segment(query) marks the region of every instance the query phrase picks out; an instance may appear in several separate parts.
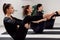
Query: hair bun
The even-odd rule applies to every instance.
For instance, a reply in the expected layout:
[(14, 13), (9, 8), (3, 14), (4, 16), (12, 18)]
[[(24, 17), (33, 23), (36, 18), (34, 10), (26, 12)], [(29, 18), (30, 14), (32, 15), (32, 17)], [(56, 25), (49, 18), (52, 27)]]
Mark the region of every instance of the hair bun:
[(3, 6), (4, 9), (6, 7), (6, 3), (4, 3)]
[(3, 4), (6, 5), (6, 3)]
[(4, 7), (6, 4), (7, 3), (4, 3)]

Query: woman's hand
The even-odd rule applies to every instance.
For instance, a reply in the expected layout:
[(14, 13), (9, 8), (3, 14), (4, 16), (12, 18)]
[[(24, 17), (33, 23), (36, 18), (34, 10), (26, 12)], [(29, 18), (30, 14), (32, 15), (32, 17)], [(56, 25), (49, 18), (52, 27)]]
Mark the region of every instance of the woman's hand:
[(31, 28), (30, 27), (30, 24), (27, 23), (23, 26), (27, 29)]
[(21, 26), (17, 25), (17, 29), (18, 28)]

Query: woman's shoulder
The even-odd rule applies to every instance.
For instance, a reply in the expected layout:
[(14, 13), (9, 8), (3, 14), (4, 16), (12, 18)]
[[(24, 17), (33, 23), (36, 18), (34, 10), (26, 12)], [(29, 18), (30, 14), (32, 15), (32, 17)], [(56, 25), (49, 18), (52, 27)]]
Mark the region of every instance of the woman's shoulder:
[(11, 18), (5, 17), (4, 20), (5, 21), (9, 20)]
[(11, 19), (9, 17), (5, 17), (3, 21), (6, 22), (11, 22)]

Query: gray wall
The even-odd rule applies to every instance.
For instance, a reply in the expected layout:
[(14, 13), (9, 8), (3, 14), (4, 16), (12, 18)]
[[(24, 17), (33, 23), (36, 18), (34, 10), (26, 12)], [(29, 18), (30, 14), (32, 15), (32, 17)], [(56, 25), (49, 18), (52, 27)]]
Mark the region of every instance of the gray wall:
[[(60, 4), (60, 0), (0, 0), (0, 25), (3, 25), (3, 21), (4, 15), (2, 9), (3, 3), (10, 3), (14, 6), (15, 10), (18, 10), (16, 11), (15, 11), (14, 15), (12, 15), (20, 19), (24, 19), (22, 17), (22, 10), (21, 6), (25, 5), (30, 4), (31, 6), (39, 3), (42, 3), (44, 7), (44, 13), (47, 13), (51, 11), (55, 11), (60, 9), (60, 5), (58, 4)], [(56, 23), (60, 23), (59, 21), (60, 19), (59, 20), (60, 17), (58, 17), (56, 21)]]

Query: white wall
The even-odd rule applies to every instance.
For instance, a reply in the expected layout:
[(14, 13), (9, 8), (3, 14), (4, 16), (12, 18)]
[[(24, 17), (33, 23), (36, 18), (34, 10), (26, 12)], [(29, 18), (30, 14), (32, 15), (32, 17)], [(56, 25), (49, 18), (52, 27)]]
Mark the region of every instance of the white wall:
[[(60, 9), (60, 5), (58, 4), (60, 4), (60, 0), (0, 0), (0, 25), (3, 25), (3, 21), (4, 15), (2, 9), (3, 3), (10, 3), (14, 6), (15, 10), (17, 10), (14, 14), (14, 16), (20, 19), (22, 19), (22, 10), (21, 6), (29, 4), (30, 5), (34, 5), (40, 3), (42, 3), (44, 7), (44, 11), (46, 12), (43, 13), (47, 13), (51, 11), (55, 11)], [(60, 22), (59, 22), (60, 18), (59, 21), (57, 17), (56, 23), (59, 23), (60, 23)]]

